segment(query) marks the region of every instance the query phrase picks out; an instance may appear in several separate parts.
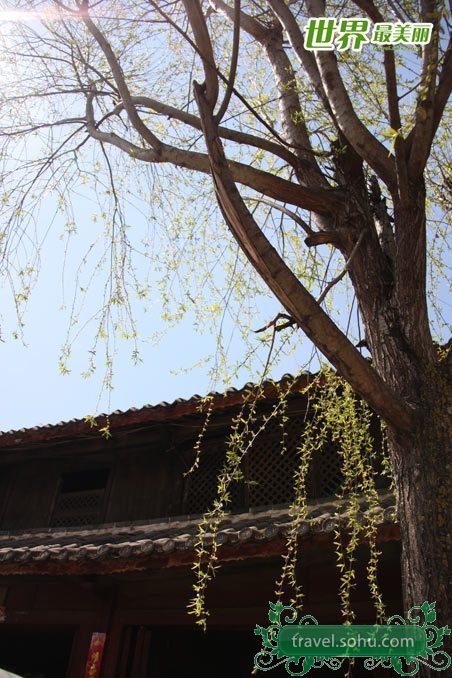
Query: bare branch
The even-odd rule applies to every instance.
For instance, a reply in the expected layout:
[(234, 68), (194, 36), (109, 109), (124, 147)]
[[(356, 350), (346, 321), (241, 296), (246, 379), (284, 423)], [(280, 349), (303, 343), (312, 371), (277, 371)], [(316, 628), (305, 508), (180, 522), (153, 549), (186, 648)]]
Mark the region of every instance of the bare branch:
[(331, 244), (335, 246), (335, 247), (339, 247), (341, 243), (341, 239), (339, 233), (335, 231), (323, 231), (318, 233), (314, 233), (305, 239), (305, 244), (309, 247), (317, 246), (324, 244)]
[(410, 431), (414, 423), (413, 413), (389, 388), (349, 340), (333, 322), (286, 264), (265, 236), (246, 207), (236, 187), (229, 169), (210, 109), (206, 102), (202, 87), (195, 82), (195, 97), (199, 108), (219, 206), (230, 229), (246, 256), (289, 314), (340, 373), (377, 413), (401, 431)]
[[(257, 136), (228, 128), (220, 125), (219, 130), (221, 138), (244, 144), (267, 151), (279, 157), (293, 167), (297, 165), (297, 158), (288, 148), (270, 140), (262, 136)], [(141, 106), (173, 119), (184, 123), (197, 130), (202, 131), (200, 119), (197, 116), (146, 96), (133, 96), (131, 99), (135, 106)], [(124, 106), (120, 102), (111, 113), (118, 114), (123, 110)]]
[[(284, 313), (278, 313), (274, 319), (261, 328), (254, 330), (254, 333), (261, 333), (273, 327), (275, 332), (278, 332), (282, 330), (296, 325), (296, 321), (290, 316)], [(278, 324), (278, 320), (285, 320), (285, 323)]]
[(317, 300), (317, 304), (321, 304), (330, 290), (345, 276), (362, 241), (367, 231), (363, 230), (360, 235), (357, 241), (352, 250), (351, 254), (347, 260), (345, 265), (341, 272), (334, 278), (330, 281), (322, 292)]
[(436, 81), (438, 65), (439, 33), (440, 16), (439, 3), (434, 0), (421, 0), (422, 20), (433, 23), (433, 30), (430, 42), (423, 46), (423, 55), (421, 77), (418, 98), (416, 106), (415, 119), (408, 163), (409, 174), (413, 178), (421, 177), (424, 171), (435, 132), (434, 123), (435, 116), (434, 112)]
[(78, 123), (82, 123), (86, 120), (83, 118), (69, 118), (47, 123), (38, 123), (26, 127), (19, 125), (16, 129), (9, 131), (5, 131), (0, 129), (0, 137), (15, 137), (25, 135), (37, 131), (41, 129), (47, 129), (60, 126), (71, 125)]
[[(295, 80), (295, 74), (290, 61), (283, 47), (282, 31), (277, 27), (271, 30), (265, 27), (255, 19), (242, 11), (240, 14), (241, 24), (244, 30), (262, 45), (273, 72), (279, 96), (279, 105), (284, 136), (298, 158), (297, 176), (301, 182), (309, 186), (327, 186), (328, 182), (318, 166), (313, 153), (309, 135), (304, 121), (298, 94), (294, 86)], [(222, 0), (210, 0), (210, 4), (213, 8), (231, 21), (234, 19), (234, 10)]]
[[(392, 129), (397, 131), (401, 130), (402, 126), (399, 107), (399, 100), (397, 88), (397, 77), (394, 51), (386, 48), (383, 52), (384, 65), (386, 77), (386, 86), (390, 124)], [(405, 143), (401, 133), (396, 136), (394, 147), (397, 177), (397, 183), (399, 199), (402, 204), (406, 204), (409, 198), (408, 174), (405, 151)], [(384, 18), (372, 0), (353, 0), (357, 7), (364, 11), (374, 23), (380, 22), (384, 22)]]
[(125, 80), (123, 71), (108, 41), (105, 36), (97, 27), (91, 19), (86, 11), (82, 11), (80, 15), (92, 36), (94, 37), (102, 50), (107, 60), (126, 111), (131, 123), (143, 139), (148, 143), (158, 152), (161, 144), (159, 140), (143, 122), (137, 112), (131, 100), (131, 95)]
[(216, 66), (210, 37), (204, 15), (199, 0), (182, 0), (192, 29), (197, 47), (202, 60), (205, 76), (206, 96), (210, 106), (213, 110), (218, 98), (219, 86)]
[(238, 61), (240, 38), (240, 0), (234, 0), (234, 15), (233, 38), (233, 45), (232, 49), (231, 62), (227, 87), (223, 100), (215, 117), (217, 124), (220, 123), (229, 105), (231, 97), (233, 93)]
[(259, 198), (245, 198), (249, 201), (265, 204), (274, 208), (278, 210), (284, 214), (288, 216), (299, 225), (303, 228), (303, 229), (309, 236), (313, 236), (314, 233), (310, 226), (293, 211), (279, 204), (265, 199)]
[[(271, 198), (326, 215), (333, 214), (342, 209), (345, 197), (342, 191), (335, 189), (309, 189), (248, 165), (237, 162), (231, 161), (229, 166), (235, 181), (247, 186)], [(87, 129), (91, 137), (114, 146), (125, 152), (130, 156), (145, 162), (158, 163), (168, 162), (177, 166), (205, 173), (210, 173), (210, 164), (207, 154), (181, 149), (162, 143), (158, 152), (151, 148), (144, 149), (113, 133), (101, 131), (96, 124), (94, 116), (93, 103), (95, 92), (88, 94), (86, 107)]]

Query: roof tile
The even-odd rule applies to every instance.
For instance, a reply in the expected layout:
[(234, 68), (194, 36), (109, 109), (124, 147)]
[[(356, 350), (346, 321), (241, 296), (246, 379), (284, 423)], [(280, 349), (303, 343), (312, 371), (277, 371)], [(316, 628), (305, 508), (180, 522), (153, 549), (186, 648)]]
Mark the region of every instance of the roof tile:
[[(0, 564), (14, 562), (21, 563), (29, 561), (42, 562), (52, 561), (61, 562), (68, 560), (73, 562), (96, 561), (159, 553), (168, 554), (174, 551), (191, 551), (196, 543), (200, 520), (180, 517), (176, 520), (136, 524), (104, 525), (63, 530), (59, 528), (0, 534)], [(290, 510), (286, 508), (227, 515), (220, 526), (217, 535), (218, 544), (232, 544), (268, 541), (284, 537), (293, 525)], [(347, 521), (347, 508), (343, 502), (328, 503), (308, 507), (306, 518), (300, 521), (297, 527), (299, 535), (306, 535), (311, 532), (331, 532), (337, 524)], [(361, 510), (359, 515), (362, 521), (371, 513), (376, 513), (379, 524), (395, 522), (395, 503), (392, 494), (382, 494), (379, 498), (379, 507), (368, 508), (365, 499), (361, 500)], [(212, 534), (207, 534), (207, 542), (213, 540)]]

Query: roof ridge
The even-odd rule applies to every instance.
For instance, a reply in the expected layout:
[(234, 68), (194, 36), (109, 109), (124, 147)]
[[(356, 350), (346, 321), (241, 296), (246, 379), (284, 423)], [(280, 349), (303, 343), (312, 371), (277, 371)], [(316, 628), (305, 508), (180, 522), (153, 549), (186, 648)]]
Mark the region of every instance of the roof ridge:
[(224, 393), (213, 391), (203, 396), (196, 394), (187, 399), (179, 398), (170, 403), (163, 401), (155, 405), (147, 404), (139, 408), (133, 407), (126, 410), (116, 410), (111, 413), (101, 413), (94, 417), (77, 418), (52, 424), (47, 424), (6, 431), (0, 431), (0, 447), (9, 447), (24, 443), (32, 443), (57, 438), (66, 438), (72, 435), (84, 435), (93, 433), (93, 420), (99, 426), (108, 420), (110, 428), (121, 428), (136, 424), (165, 421), (199, 413), (203, 401), (213, 400), (213, 409), (221, 409), (241, 403), (245, 393), (251, 389), (263, 388), (265, 398), (276, 394), (278, 387), (283, 383), (292, 380), (294, 390), (310, 381), (317, 375), (306, 372), (299, 375), (294, 375), (286, 373), (278, 380), (265, 380), (258, 384), (248, 382), (240, 389), (232, 387), (226, 389)]

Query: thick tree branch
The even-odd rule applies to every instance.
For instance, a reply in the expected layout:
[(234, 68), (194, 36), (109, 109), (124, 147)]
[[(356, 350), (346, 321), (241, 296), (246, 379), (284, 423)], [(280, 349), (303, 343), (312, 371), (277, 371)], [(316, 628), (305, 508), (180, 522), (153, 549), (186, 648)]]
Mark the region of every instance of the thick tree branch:
[(312, 152), (311, 142), (302, 111), (298, 94), (295, 88), (296, 77), (289, 59), (284, 49), (282, 31), (275, 30), (272, 37), (265, 45), (265, 51), (269, 62), (272, 68), (276, 85), (279, 95), (279, 105), (283, 132), (284, 136), (299, 159), (299, 167), (297, 173), (299, 180), (306, 185), (314, 187), (321, 186), (328, 186), (328, 181), (318, 165)]
[[(336, 57), (333, 52), (316, 50), (315, 56), (325, 92), (338, 124), (347, 141), (363, 160), (369, 164), (394, 194), (396, 187), (396, 179), (393, 162), (383, 144), (378, 141), (357, 116), (339, 71)], [(307, 6), (310, 17), (322, 17), (324, 13), (323, 1), (319, 0), (307, 0)]]
[(272, 69), (279, 96), (279, 104), (283, 133), (299, 160), (299, 165), (297, 173), (299, 180), (307, 186), (328, 186), (328, 181), (318, 165), (312, 152), (311, 142), (302, 111), (298, 94), (295, 88), (296, 77), (292, 65), (283, 47), (282, 30), (274, 31), (273, 37), (265, 44), (265, 52)]
[[(229, 166), (234, 180), (276, 200), (287, 203), (322, 214), (329, 215), (336, 214), (344, 208), (345, 200), (345, 194), (339, 189), (308, 189), (269, 173), (238, 162), (230, 161)], [(94, 117), (93, 102), (95, 95), (94, 91), (87, 96), (86, 111), (87, 129), (91, 137), (114, 146), (125, 152), (133, 158), (152, 163), (170, 163), (177, 166), (205, 173), (210, 173), (210, 164), (207, 154), (182, 149), (160, 142), (160, 147), (158, 152), (151, 148), (142, 148), (111, 132), (104, 132), (98, 128)]]
[[(390, 125), (393, 130), (400, 131), (402, 126), (399, 105), (399, 100), (397, 88), (397, 76), (394, 51), (389, 48), (383, 51), (383, 56), (386, 79), (386, 88), (388, 104)], [(399, 199), (402, 203), (406, 203), (409, 199), (408, 174), (405, 151), (405, 143), (402, 135), (400, 134), (396, 137), (394, 147), (397, 178), (397, 183)], [(372, 0), (353, 0), (355, 5), (360, 9), (365, 12), (374, 23), (384, 22), (384, 17), (375, 5)]]
[(219, 124), (228, 108), (234, 89), (234, 84), (237, 70), (240, 40), (240, 10), (241, 4), (240, 0), (234, 0), (233, 38), (233, 42), (228, 81), (226, 91), (222, 102), (215, 116), (216, 123)]
[(87, 28), (102, 50), (107, 60), (126, 111), (132, 125), (144, 140), (153, 148), (158, 152), (160, 148), (160, 141), (143, 122), (137, 112), (131, 100), (131, 95), (125, 80), (124, 74), (120, 65), (108, 41), (105, 36), (97, 27), (91, 19), (86, 11), (79, 13)]
[(219, 85), (212, 45), (204, 15), (199, 0), (182, 0), (190, 23), (198, 50), (202, 60), (205, 75), (206, 93), (207, 100), (213, 111), (218, 98)]
[[(364, 160), (369, 163), (393, 192), (396, 186), (396, 178), (392, 162), (388, 155), (386, 148), (372, 135), (357, 116), (340, 75), (335, 56), (327, 52), (311, 52), (305, 49), (303, 36), (297, 21), (284, 0), (266, 0), (284, 27), (295, 53), (335, 125), (341, 130), (348, 142), (360, 156)], [(325, 13), (321, 2), (308, 3), (308, 7), (311, 16), (321, 16)]]
[(440, 14), (440, 3), (434, 0), (421, 0), (421, 15), (423, 21), (433, 23), (432, 37), (429, 43), (423, 46), (423, 55), (421, 77), (415, 115), (415, 123), (410, 148), (410, 153), (408, 161), (408, 170), (410, 175), (414, 180), (421, 177), (426, 165), (435, 131), (434, 124), (434, 109), (437, 71), (438, 67), (439, 34)]
[[(319, 167), (313, 154), (309, 135), (304, 121), (298, 94), (295, 88), (295, 74), (290, 61), (283, 47), (282, 32), (278, 27), (270, 30), (255, 19), (242, 11), (240, 15), (242, 28), (262, 46), (272, 69), (279, 97), (279, 105), (284, 137), (299, 160), (297, 175), (300, 181), (308, 186), (327, 186), (328, 182)], [(234, 9), (222, 0), (209, 0), (211, 7), (231, 21), (234, 19)]]
[[(219, 133), (222, 138), (241, 144), (248, 145), (252, 147), (259, 148), (279, 157), (291, 166), (295, 168), (297, 164), (297, 158), (288, 148), (270, 140), (262, 136), (257, 136), (228, 128), (223, 126), (219, 126)], [(200, 119), (197, 116), (152, 98), (144, 96), (134, 96), (130, 98), (135, 106), (143, 107), (170, 118), (184, 123), (195, 129), (202, 131)], [(123, 104), (119, 103), (112, 112), (112, 114), (119, 114), (124, 108)]]
[(433, 140), (442, 117), (446, 105), (449, 99), (452, 89), (452, 41), (449, 41), (449, 44), (444, 59), (434, 100), (434, 109), (432, 135), (431, 134), (430, 147)]
[[(271, 30), (269, 29), (253, 17), (241, 10), (239, 13), (241, 28), (258, 42), (262, 44), (271, 36)], [(234, 22), (234, 9), (223, 0), (209, 0), (210, 7), (216, 12), (223, 15), (230, 21)]]
[[(346, 196), (343, 191), (336, 189), (309, 189), (269, 173), (235, 161), (231, 161), (229, 167), (232, 175), (236, 177), (236, 181), (281, 202), (285, 202), (327, 216), (336, 215), (344, 209)], [(179, 166), (206, 172), (211, 172), (207, 154), (191, 152), (174, 148), (166, 145), (163, 150), (163, 162), (171, 162)]]
[(325, 108), (331, 115), (334, 123), (337, 124), (325, 91), (323, 85), (318, 67), (313, 53), (305, 49), (303, 36), (300, 28), (295, 18), (287, 4), (282, 0), (267, 0), (267, 3), (284, 28), (294, 51), (300, 63), (307, 74), (317, 94), (321, 100)]
[(257, 225), (238, 192), (229, 169), (210, 109), (206, 101), (202, 87), (195, 82), (195, 96), (200, 112), (217, 198), (225, 220), (241, 248), (257, 271), (290, 315), (341, 374), (375, 411), (398, 430), (408, 432), (414, 425), (414, 415), (404, 403), (392, 392), (366, 360), (332, 321), (285, 263)]
[[(450, 41), (445, 54), (442, 68), (440, 74), (436, 91), (434, 97), (432, 123), (429, 136), (425, 141), (426, 143), (424, 152), (429, 156), (430, 151), (433, 141), (452, 90), (452, 41)], [(409, 156), (414, 143), (415, 127), (413, 128), (407, 138), (406, 143), (408, 156)]]

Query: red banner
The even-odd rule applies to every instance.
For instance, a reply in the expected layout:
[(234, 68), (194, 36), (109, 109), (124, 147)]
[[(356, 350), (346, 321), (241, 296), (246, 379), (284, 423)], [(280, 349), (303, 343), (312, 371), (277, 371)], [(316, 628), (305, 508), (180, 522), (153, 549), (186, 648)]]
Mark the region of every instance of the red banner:
[(99, 678), (100, 674), (101, 665), (105, 642), (106, 637), (105, 633), (94, 632), (91, 637), (91, 641), (85, 668), (84, 678)]

